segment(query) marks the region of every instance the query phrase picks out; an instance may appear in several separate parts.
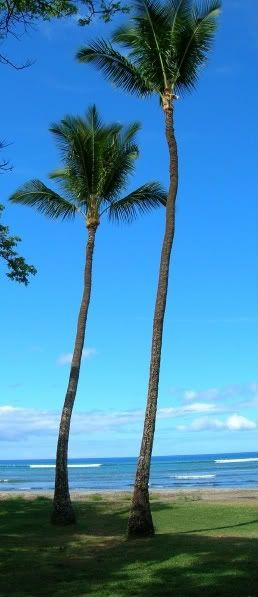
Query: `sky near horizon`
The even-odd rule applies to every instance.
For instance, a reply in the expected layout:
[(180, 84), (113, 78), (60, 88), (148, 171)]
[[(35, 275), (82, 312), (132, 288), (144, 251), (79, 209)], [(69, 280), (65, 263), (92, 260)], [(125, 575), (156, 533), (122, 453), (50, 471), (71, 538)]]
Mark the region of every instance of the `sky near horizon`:
[[(257, 70), (256, 5), (254, 1), (224, 0), (218, 33), (207, 67), (201, 71), (197, 90), (176, 102), (175, 125), (179, 151), (180, 182), (177, 201), (176, 228), (165, 322), (154, 455), (251, 451), (256, 449), (256, 232), (256, 170), (257, 138), (256, 134)], [(139, 120), (143, 125), (138, 137), (141, 153), (133, 180), (129, 181), (128, 190), (152, 179), (168, 185), (168, 160), (161, 113), (157, 99), (140, 100), (112, 87), (93, 66), (79, 65), (73, 57), (83, 43), (100, 35), (107, 37), (117, 22), (116, 18), (110, 26), (96, 23), (82, 30), (71, 20), (41, 24), (20, 40), (11, 40), (6, 47), (11, 57), (36, 60), (28, 70), (18, 71), (2, 66), (2, 110), (1, 137), (12, 143), (5, 152), (15, 167), (10, 173), (1, 174), (1, 200), (6, 206), (2, 220), (9, 225), (11, 233), (23, 237), (18, 251), (39, 269), (27, 288), (8, 280), (0, 263), (1, 322), (0, 435), (0, 458), (54, 458), (59, 416), (65, 392), (81, 294), (86, 232), (81, 220), (70, 222), (51, 221), (29, 208), (8, 204), (8, 196), (21, 184), (32, 178), (39, 178), (48, 184), (47, 173), (59, 165), (58, 151), (48, 130), (49, 124), (68, 114), (81, 114), (91, 104), (95, 102), (105, 122)], [(130, 226), (117, 226), (103, 220), (97, 232), (92, 294), (81, 373), (71, 430), (70, 457), (136, 456), (139, 450), (147, 390), (152, 321), (165, 212), (161, 209), (141, 218)]]

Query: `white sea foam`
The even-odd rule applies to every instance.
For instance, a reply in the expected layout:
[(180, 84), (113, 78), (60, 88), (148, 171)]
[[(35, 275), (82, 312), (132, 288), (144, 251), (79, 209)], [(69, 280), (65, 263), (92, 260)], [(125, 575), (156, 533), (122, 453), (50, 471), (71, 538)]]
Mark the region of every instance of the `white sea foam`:
[(206, 479), (216, 477), (216, 474), (209, 474), (197, 475), (192, 474), (188, 475), (175, 475), (175, 478), (183, 480), (192, 479)]
[(252, 458), (247, 458), (229, 459), (218, 459), (213, 462), (223, 464), (226, 463), (234, 463), (251, 462), (258, 461), (258, 458), (254, 457), (250, 457)]
[(0, 479), (0, 482), (4, 483), (10, 481), (7, 479)]
[[(68, 468), (96, 468), (101, 466), (101, 464), (68, 464)], [(57, 466), (54, 464), (30, 464), (29, 467), (32, 468), (54, 468)]]

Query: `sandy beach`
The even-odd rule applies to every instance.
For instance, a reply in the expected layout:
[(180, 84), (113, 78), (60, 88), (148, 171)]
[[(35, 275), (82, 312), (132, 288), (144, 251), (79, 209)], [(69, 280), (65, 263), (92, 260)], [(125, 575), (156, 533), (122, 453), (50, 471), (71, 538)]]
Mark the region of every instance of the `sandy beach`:
[[(175, 491), (167, 490), (156, 490), (150, 492), (150, 497), (164, 501), (176, 499), (180, 498), (191, 501), (201, 500), (211, 502), (238, 502), (254, 503), (258, 497), (258, 489), (199, 489), (192, 490), (179, 489)], [(122, 497), (130, 498), (131, 493), (118, 491), (104, 491), (100, 492), (92, 491), (70, 491), (72, 501), (83, 501), (89, 499), (93, 496), (100, 495), (102, 499), (109, 500), (119, 499)], [(0, 493), (0, 500), (4, 500), (19, 497), (26, 500), (33, 500), (39, 497), (53, 498), (53, 491), (6, 491)]]

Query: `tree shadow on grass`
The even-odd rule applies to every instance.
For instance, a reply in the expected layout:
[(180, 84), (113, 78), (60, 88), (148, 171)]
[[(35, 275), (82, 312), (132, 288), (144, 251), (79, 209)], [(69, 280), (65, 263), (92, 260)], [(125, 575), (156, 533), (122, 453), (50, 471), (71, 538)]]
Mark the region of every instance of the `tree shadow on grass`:
[[(96, 501), (88, 499), (75, 506), (80, 512), (80, 524), (67, 528), (53, 527), (47, 523), (52, 501), (41, 497), (29, 502), (20, 498), (1, 502), (0, 528), (2, 532), (1, 551), (1, 564), (0, 597), (201, 597), (255, 597), (255, 593), (254, 539), (230, 536), (206, 536), (204, 528), (201, 535), (196, 528), (190, 532), (162, 533), (150, 539), (125, 541), (124, 536), (129, 504), (121, 501)], [(152, 507), (154, 517), (160, 510), (161, 503), (154, 503)], [(171, 504), (166, 504), (167, 508), (171, 509)], [(247, 522), (240, 525), (251, 524)]]
[(31, 537), (36, 536), (39, 540), (39, 530), (44, 529), (43, 534), (47, 532), (49, 536), (59, 537), (66, 536), (70, 539), (73, 535), (88, 534), (97, 536), (124, 535), (126, 526), (126, 518), (128, 514), (128, 505), (121, 500), (117, 502), (107, 501), (102, 500), (97, 502), (89, 498), (73, 504), (78, 519), (78, 523), (74, 525), (66, 527), (51, 526), (49, 522), (52, 506), (52, 500), (45, 497), (36, 497), (32, 500), (27, 500), (18, 497), (7, 500), (0, 501), (0, 528), (1, 534), (7, 533), (10, 536), (13, 530), (17, 532), (26, 530), (26, 535)]
[[(98, 578), (96, 562), (91, 561), (91, 576), (85, 583), (85, 595), (101, 595), (101, 588), (106, 585), (110, 589), (102, 595), (106, 597), (128, 595), (136, 597), (199, 597), (203, 595), (211, 597), (255, 597), (257, 584), (255, 580), (254, 547), (255, 540), (230, 537), (217, 538), (188, 533), (188, 535), (176, 534), (158, 534), (152, 539), (126, 542), (122, 545), (111, 546), (108, 551), (108, 568), (105, 567), (105, 557), (99, 553), (99, 561), (101, 565), (101, 584)], [(66, 597), (64, 593), (60, 593), (60, 597)], [(79, 563), (75, 563), (76, 569)], [(95, 574), (92, 572), (95, 566)]]

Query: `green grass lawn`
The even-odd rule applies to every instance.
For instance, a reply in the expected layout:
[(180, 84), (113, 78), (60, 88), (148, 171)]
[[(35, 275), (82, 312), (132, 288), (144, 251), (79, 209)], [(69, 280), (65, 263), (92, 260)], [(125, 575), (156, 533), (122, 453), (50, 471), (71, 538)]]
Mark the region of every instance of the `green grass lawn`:
[(0, 597), (198, 597), (255, 597), (257, 584), (255, 572), (257, 513), (253, 504), (207, 502), (178, 497), (173, 501), (156, 497), (152, 498), (152, 507), (157, 535), (151, 539), (125, 540), (125, 531), (130, 497), (89, 496), (75, 505), (78, 515), (78, 524), (71, 528), (52, 528), (48, 521), (51, 502), (46, 498), (39, 497), (31, 501), (15, 498), (0, 501), (1, 552), (0, 557)]

